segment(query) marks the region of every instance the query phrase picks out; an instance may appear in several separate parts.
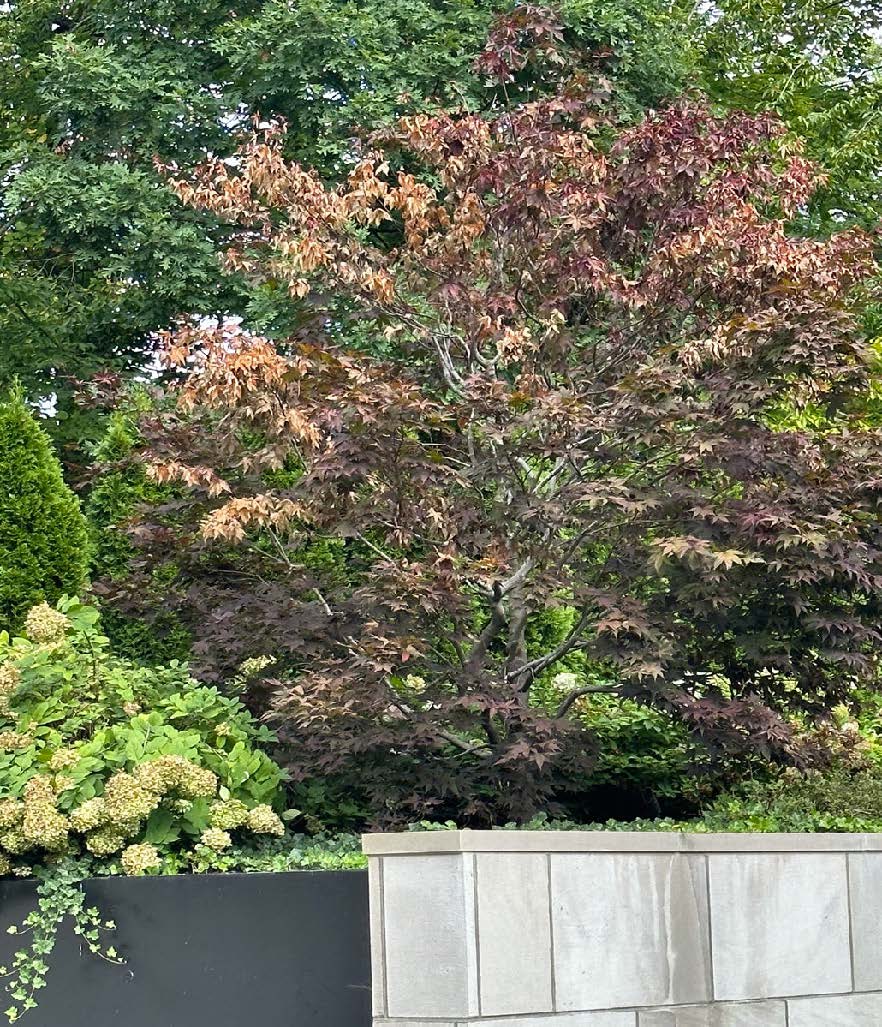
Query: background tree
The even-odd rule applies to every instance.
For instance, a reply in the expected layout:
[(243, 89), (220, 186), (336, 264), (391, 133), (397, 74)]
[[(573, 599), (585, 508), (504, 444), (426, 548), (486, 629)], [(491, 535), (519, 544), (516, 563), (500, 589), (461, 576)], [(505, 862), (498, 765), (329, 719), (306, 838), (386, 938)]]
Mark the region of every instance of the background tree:
[[(75, 402), (76, 380), (88, 382), (105, 373), (129, 376), (152, 366), (153, 333), (182, 311), (242, 314), (250, 327), (282, 339), (299, 325), (301, 309), (271, 281), (261, 286), (221, 273), (212, 254), (221, 237), (216, 221), (180, 207), (153, 168), (154, 157), (184, 165), (233, 152), (235, 135), (255, 112), (287, 119), (286, 153), (333, 179), (346, 171), (354, 136), (409, 111), (453, 103), (487, 110), (502, 92), (469, 71), (493, 16), (508, 5), (492, 0), (402, 3), (256, 0), (243, 4), (197, 3), (26, 0), (0, 10), (0, 270), (0, 385), (18, 374), (31, 400), (52, 401), (63, 458), (73, 466), (100, 430), (94, 410), (82, 411)], [(820, 231), (842, 217), (872, 222), (880, 209), (875, 170), (879, 166), (878, 0), (833, 4), (817, 0), (765, 0), (707, 5), (681, 0), (600, 3), (596, 0), (564, 0), (558, 8), (567, 41), (616, 84), (621, 109), (630, 116), (665, 102), (695, 83), (724, 106), (759, 113), (771, 109), (808, 142), (809, 153), (831, 177), (812, 202), (809, 222)], [(511, 95), (533, 84), (527, 74), (505, 85)]]
[[(543, 14), (527, 22), (519, 11), (496, 25), (478, 67), (503, 85), (532, 64), (538, 77), (561, 73), (557, 94), (520, 102), (488, 119), (462, 110), (406, 117), (334, 188), (284, 156), (284, 135), (273, 126), (256, 134), (235, 165), (211, 163), (176, 184), (184, 199), (240, 226), (226, 258), (235, 271), (283, 284), (317, 311), (311, 335), (278, 346), (235, 328), (183, 328), (167, 340), (170, 363), (191, 369), (177, 410), (141, 421), (155, 476), (190, 487), (139, 528), (142, 569), (153, 576), (167, 554), (176, 570), (163, 604), (195, 614), (196, 652), (209, 665), (262, 656), (289, 765), (298, 779), (326, 776), (365, 796), (378, 816), (439, 809), (477, 818), (527, 816), (586, 772), (593, 744), (577, 715), (585, 696), (599, 692), (652, 705), (676, 715), (713, 752), (743, 751), (799, 760), (789, 717), (822, 713), (875, 674), (878, 653), (880, 436), (864, 422), (869, 354), (856, 321), (874, 272), (871, 239), (854, 230), (825, 241), (793, 236), (788, 223), (811, 196), (816, 174), (774, 119), (724, 116), (682, 103), (623, 132), (607, 112), (607, 88), (561, 55), (562, 28)], [(536, 703), (534, 684), (575, 653), (585, 662), (558, 679), (556, 701)], [(530, 628), (556, 606), (569, 621), (554, 640)], [(385, 340), (385, 359), (351, 350), (370, 334)], [(136, 576), (122, 591), (130, 604), (145, 595)]]
[[(877, 0), (847, 0), (835, 3), (819, 0), (750, 0), (739, 2), (722, 1), (708, 6), (708, 16), (696, 37), (695, 66), (698, 86), (727, 109), (774, 113), (805, 143), (806, 151), (825, 176), (805, 206), (794, 214), (799, 231), (824, 235), (852, 223), (875, 229), (882, 218), (882, 201), (878, 170), (882, 162), (882, 4)], [(868, 335), (878, 340), (882, 334), (879, 304), (867, 304), (862, 316)], [(878, 398), (870, 415), (879, 423)]]
[[(285, 335), (299, 315), (288, 294), (268, 283), (256, 290), (237, 276), (222, 273), (215, 259), (217, 222), (181, 205), (153, 168), (154, 158), (188, 165), (233, 151), (236, 134), (255, 112), (288, 119), (288, 152), (333, 178), (345, 169), (355, 135), (405, 111), (458, 97), (479, 108), (493, 97), (469, 71), (498, 2), (362, 2), (344, 5), (318, 0), (292, 5), (284, 2), (196, 3), (26, 0), (0, 10), (0, 333), (0, 385), (17, 374), (31, 399), (54, 402), (54, 430), (71, 462), (98, 432), (94, 410), (81, 411), (74, 402), (76, 383), (107, 373), (128, 376), (152, 365), (153, 334), (181, 312), (241, 314), (256, 328)], [(567, 31), (594, 52), (594, 59), (622, 84), (622, 105), (631, 111), (675, 93), (682, 80), (680, 33), (665, 0), (605, 3), (568, 0), (564, 7)]]
[(808, 212), (808, 224), (813, 230), (826, 231), (849, 220), (875, 226), (882, 211), (878, 171), (882, 157), (882, 54), (879, 31), (882, 26), (882, 4), (877, 0), (848, 0), (832, 3), (827, 0), (722, 0), (709, 6), (708, 18), (696, 38), (697, 50), (695, 57), (701, 87), (729, 108), (776, 113), (806, 144), (808, 154), (818, 162), (827, 179), (813, 195)]
[[(98, 600), (108, 587), (117, 586), (126, 580), (135, 551), (126, 531), (144, 507), (172, 499), (173, 491), (150, 480), (138, 455), (141, 439), (137, 426), (138, 416), (152, 408), (152, 397), (146, 389), (133, 388), (119, 399), (111, 415), (102, 441), (94, 450), (95, 472), (84, 508), (89, 527), (93, 592)], [(104, 630), (112, 640), (116, 651), (123, 657), (153, 665), (177, 660), (186, 661), (190, 655), (191, 639), (176, 617), (165, 614), (159, 609), (150, 621), (122, 616), (111, 608), (104, 608), (102, 617)]]
[(0, 404), (0, 629), (11, 631), (19, 627), (28, 609), (43, 601), (53, 602), (66, 593), (73, 594), (84, 585), (88, 564), (86, 525), (76, 498), (63, 481), (60, 465), (47, 435), (37, 422), (18, 393)]

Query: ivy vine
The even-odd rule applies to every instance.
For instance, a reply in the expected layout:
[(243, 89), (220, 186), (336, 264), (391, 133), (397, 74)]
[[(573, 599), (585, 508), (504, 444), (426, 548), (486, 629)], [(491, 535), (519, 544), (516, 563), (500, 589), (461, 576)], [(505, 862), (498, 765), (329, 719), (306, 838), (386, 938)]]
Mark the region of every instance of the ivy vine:
[(7, 978), (5, 988), (13, 1002), (4, 1012), (9, 1023), (16, 1023), (23, 1014), (37, 1006), (37, 993), (45, 986), (49, 965), (48, 960), (55, 946), (60, 926), (69, 917), (73, 922), (73, 929), (89, 952), (109, 962), (120, 964), (124, 962), (112, 945), (104, 944), (103, 933), (116, 930), (113, 920), (104, 920), (97, 906), (87, 906), (83, 883), (91, 874), (90, 861), (70, 858), (33, 870), (37, 880), (37, 907), (24, 918), (21, 924), (8, 926), (7, 933), (15, 936), (30, 937), (30, 944), (16, 951), (10, 967), (0, 967), (0, 977)]

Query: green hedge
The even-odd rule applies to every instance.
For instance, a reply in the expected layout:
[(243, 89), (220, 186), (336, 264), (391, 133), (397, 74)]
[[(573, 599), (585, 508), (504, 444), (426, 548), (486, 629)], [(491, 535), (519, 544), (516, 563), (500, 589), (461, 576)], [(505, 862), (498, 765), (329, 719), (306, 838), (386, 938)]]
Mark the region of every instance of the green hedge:
[(77, 499), (63, 481), (60, 465), (48, 436), (35, 419), (20, 395), (14, 392), (0, 407), (0, 629), (16, 631), (30, 607), (44, 601), (53, 603), (66, 593), (73, 594), (80, 590), (86, 578), (88, 565), (87, 529)]

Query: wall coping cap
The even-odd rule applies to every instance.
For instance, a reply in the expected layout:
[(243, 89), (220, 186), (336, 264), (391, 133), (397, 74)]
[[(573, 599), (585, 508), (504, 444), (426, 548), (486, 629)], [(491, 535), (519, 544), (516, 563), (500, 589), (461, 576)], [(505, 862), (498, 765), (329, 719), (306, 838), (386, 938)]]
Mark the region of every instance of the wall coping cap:
[(715, 833), (572, 831), (462, 830), (363, 834), (362, 849), (369, 856), (418, 855), (473, 852), (648, 853), (774, 853), (882, 851), (882, 833)]

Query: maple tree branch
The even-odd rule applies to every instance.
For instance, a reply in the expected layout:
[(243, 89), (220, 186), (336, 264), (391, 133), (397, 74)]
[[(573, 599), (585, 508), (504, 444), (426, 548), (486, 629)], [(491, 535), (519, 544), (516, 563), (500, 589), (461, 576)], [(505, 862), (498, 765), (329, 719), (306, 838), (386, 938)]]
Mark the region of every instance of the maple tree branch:
[(467, 742), (452, 733), (442, 729), (438, 731), (438, 735), (446, 741), (458, 748), (464, 754), (468, 754), (476, 752), (483, 752), (489, 755), (492, 751), (490, 747), (485, 742)]
[(497, 583), (500, 590), (500, 596), (503, 597), (507, 595), (523, 583), (535, 564), (532, 558), (527, 558), (509, 577), (500, 583)]
[(529, 612), (521, 594), (518, 592), (512, 596), (510, 604), (511, 614), (508, 626), (508, 637), (506, 651), (506, 677), (511, 676), (517, 678), (519, 666), (523, 665), (526, 658), (526, 628)]
[(483, 717), (484, 728), (490, 743), (494, 746), (498, 745), (500, 740), (499, 732), (494, 724), (492, 715), (489, 711), (485, 711)]
[(482, 664), (490, 645), (500, 633), (506, 622), (506, 616), (503, 604), (504, 593), (501, 586), (497, 581), (494, 585), (494, 602), (490, 618), (468, 656), (464, 670), (469, 677), (474, 676)]
[[(485, 742), (469, 742), (442, 728), (436, 731), (438, 736), (456, 747), (464, 754), (483, 751), (488, 755), (493, 751)], [(415, 711), (396, 697), (391, 697), (390, 701), (404, 716), (410, 719)]]
[(386, 562), (390, 563), (394, 562), (391, 556), (385, 552), (361, 533), (357, 533), (355, 537)]
[(527, 691), (535, 677), (548, 667), (554, 664), (573, 648), (581, 643), (579, 637), (588, 619), (588, 611), (583, 609), (577, 622), (566, 637), (553, 649), (521, 667), (517, 676), (518, 686), (521, 691)]
[(579, 698), (592, 694), (616, 694), (618, 690), (618, 685), (608, 685), (606, 686), (587, 686), (575, 689), (562, 701), (555, 713), (555, 718), (560, 718), (564, 717), (572, 706)]
[(314, 587), (313, 591), (319, 600), (329, 618), (334, 616), (333, 611), (323, 594), (318, 587)]

